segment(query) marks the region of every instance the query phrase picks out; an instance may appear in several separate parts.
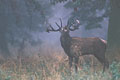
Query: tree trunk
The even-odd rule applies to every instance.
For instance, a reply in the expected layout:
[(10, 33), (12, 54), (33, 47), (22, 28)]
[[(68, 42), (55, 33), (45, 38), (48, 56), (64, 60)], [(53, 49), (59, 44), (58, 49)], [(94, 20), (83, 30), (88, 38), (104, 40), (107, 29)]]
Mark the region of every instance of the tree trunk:
[(110, 0), (111, 2), (110, 1), (111, 11), (109, 21), (108, 36), (108, 50), (107, 54), (109, 58), (111, 61), (117, 59), (119, 59), (120, 61), (119, 56), (120, 58), (120, 0)]
[[(74, 11), (76, 12), (77, 11), (77, 7), (74, 7)], [(76, 2), (76, 0), (71, 0), (74, 2)]]

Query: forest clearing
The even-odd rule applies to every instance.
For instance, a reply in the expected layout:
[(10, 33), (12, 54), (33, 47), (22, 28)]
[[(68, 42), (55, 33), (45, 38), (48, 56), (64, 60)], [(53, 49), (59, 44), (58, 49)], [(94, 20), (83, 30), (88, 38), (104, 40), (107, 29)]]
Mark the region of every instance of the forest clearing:
[(120, 0), (0, 0), (0, 80), (120, 80)]

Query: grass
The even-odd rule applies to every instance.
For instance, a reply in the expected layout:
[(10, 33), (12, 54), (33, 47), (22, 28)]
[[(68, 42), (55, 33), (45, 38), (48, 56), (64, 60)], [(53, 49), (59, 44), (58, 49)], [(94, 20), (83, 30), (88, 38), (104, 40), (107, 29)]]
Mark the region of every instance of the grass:
[(70, 75), (70, 70), (68, 65), (68, 61), (66, 57), (62, 55), (51, 55), (47, 56), (39, 55), (33, 55), (35, 56), (27, 57), (20, 57), (17, 59), (13, 59), (13, 58), (6, 60), (0, 60), (0, 80), (120, 80), (120, 62), (115, 61), (114, 60), (112, 64), (110, 64), (110, 67), (106, 72), (102, 73), (102, 67), (99, 68), (99, 65), (97, 65), (98, 69), (97, 68), (95, 69), (92, 67), (90, 67), (90, 64), (84, 62), (82, 65), (79, 65), (79, 69), (78, 73), (75, 73), (74, 68), (72, 68), (71, 73)]

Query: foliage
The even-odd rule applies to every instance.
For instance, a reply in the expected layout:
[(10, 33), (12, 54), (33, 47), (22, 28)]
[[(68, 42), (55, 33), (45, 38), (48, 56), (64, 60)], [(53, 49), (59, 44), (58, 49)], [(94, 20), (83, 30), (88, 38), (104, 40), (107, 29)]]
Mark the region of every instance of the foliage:
[(50, 0), (51, 3), (55, 5), (55, 4), (65, 2), (69, 0)]
[(103, 27), (101, 25), (101, 23), (104, 19), (105, 18), (109, 16), (110, 7), (109, 6), (109, 0), (71, 0), (73, 1), (69, 0), (52, 0), (51, 2), (54, 4), (56, 4), (60, 2), (60, 3), (63, 2), (67, 1), (67, 3), (65, 5), (66, 8), (73, 8), (71, 9), (77, 8), (77, 11), (73, 11), (72, 14), (71, 18), (70, 16), (70, 21), (77, 19), (80, 20), (81, 25), (85, 25), (86, 30), (87, 29), (99, 28)]
[(118, 61), (113, 61), (111, 65), (110, 64), (110, 68), (112, 75), (112, 80), (119, 80), (120, 78), (120, 63), (116, 62)]
[[(23, 57), (18, 59), (11, 59), (3, 61), (0, 65), (0, 80), (119, 80), (120, 78), (119, 76), (120, 64), (119, 62), (114, 62), (111, 64), (110, 65), (110, 69), (106, 70), (103, 74), (101, 68), (103, 67), (97, 66), (96, 66), (97, 68), (95, 69), (88, 64), (84, 62), (85, 63), (81, 66), (78, 67), (83, 67), (77, 71), (79, 72), (77, 73), (76, 74), (73, 68), (70, 75), (70, 70), (68, 65), (68, 61), (65, 60), (65, 57), (61, 57), (64, 55), (56, 55), (56, 53), (51, 56), (46, 56), (40, 55), (42, 56), (37, 55), (37, 54), (31, 57), (26, 57), (28, 58)], [(98, 68), (100, 68), (100, 69), (96, 69)]]

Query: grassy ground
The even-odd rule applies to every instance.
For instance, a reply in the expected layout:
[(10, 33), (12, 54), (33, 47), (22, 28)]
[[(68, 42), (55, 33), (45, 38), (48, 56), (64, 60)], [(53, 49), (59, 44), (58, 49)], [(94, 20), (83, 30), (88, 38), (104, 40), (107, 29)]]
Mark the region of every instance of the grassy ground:
[(82, 65), (79, 65), (79, 70), (77, 74), (74, 71), (74, 67), (72, 70), (70, 75), (70, 70), (68, 65), (68, 61), (66, 57), (63, 57), (63, 55), (53, 55), (45, 56), (39, 55), (35, 55), (31, 57), (18, 57), (18, 59), (6, 59), (8, 60), (1, 59), (0, 62), (0, 80), (120, 80), (120, 62), (118, 62), (114, 61), (111, 65), (110, 63), (110, 67), (106, 72), (102, 73), (102, 69), (101, 65), (97, 65), (98, 68), (96, 68), (90, 67), (90, 64), (84, 62)]

